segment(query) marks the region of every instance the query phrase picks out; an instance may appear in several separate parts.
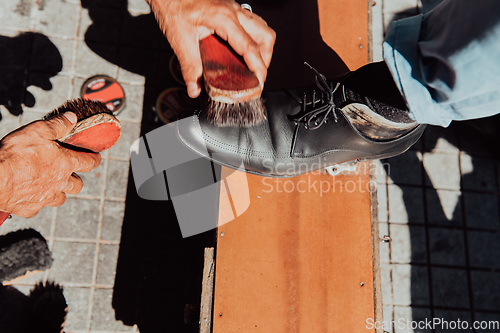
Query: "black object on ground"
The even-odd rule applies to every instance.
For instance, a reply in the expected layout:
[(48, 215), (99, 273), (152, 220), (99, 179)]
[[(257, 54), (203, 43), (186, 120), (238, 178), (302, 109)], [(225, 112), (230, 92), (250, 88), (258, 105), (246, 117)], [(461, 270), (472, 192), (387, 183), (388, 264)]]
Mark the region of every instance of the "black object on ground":
[(40, 233), (33, 229), (25, 229), (9, 233), (0, 237), (0, 282), (9, 281), (25, 274), (30, 271), (45, 270), (51, 267), (53, 260), (46, 241)]

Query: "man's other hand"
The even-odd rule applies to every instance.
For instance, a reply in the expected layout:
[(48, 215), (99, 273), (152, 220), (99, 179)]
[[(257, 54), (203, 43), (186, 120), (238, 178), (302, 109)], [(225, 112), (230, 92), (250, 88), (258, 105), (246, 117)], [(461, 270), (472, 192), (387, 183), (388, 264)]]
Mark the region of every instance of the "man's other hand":
[(31, 217), (37, 214), (39, 210), (45, 206), (60, 206), (66, 201), (66, 194), (76, 194), (82, 189), (83, 183), (81, 179), (75, 172), (83, 172), (90, 171), (99, 165), (101, 158), (100, 154), (74, 151), (61, 146), (56, 140), (65, 136), (72, 130), (77, 121), (76, 115), (70, 111), (50, 119), (32, 122), (6, 135), (0, 142), (0, 210), (24, 217)]

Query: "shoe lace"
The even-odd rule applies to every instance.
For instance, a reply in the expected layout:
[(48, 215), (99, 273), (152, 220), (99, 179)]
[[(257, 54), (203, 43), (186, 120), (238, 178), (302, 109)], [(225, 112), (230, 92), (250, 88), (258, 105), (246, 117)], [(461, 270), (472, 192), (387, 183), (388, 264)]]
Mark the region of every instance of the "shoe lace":
[(301, 102), (302, 110), (297, 115), (291, 116), (291, 120), (295, 122), (295, 124), (304, 123), (305, 129), (315, 130), (322, 126), (327, 121), (330, 114), (333, 114), (334, 121), (338, 122), (338, 117), (336, 112), (337, 108), (334, 102), (334, 94), (340, 85), (339, 81), (334, 88), (332, 82), (329, 86), (325, 76), (320, 73), (313, 67), (306, 62), (304, 64), (308, 66), (315, 74), (315, 81), (316, 85), (322, 93), (321, 104), (320, 106), (316, 106), (317, 103), (316, 98), (316, 90), (313, 91), (311, 102), (313, 108), (308, 111), (306, 110), (308, 105), (307, 100), (307, 96), (305, 93)]

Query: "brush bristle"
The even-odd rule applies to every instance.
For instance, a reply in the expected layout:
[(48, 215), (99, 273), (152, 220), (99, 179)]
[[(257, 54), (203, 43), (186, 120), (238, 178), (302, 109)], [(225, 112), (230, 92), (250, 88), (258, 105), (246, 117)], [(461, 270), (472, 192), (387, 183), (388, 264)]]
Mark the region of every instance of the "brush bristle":
[(105, 113), (113, 115), (112, 111), (109, 110), (103, 103), (93, 100), (86, 100), (82, 98), (76, 98), (78, 99), (69, 100), (62, 105), (50, 112), (46, 114), (43, 118), (45, 120), (63, 113), (69, 111), (75, 113), (79, 121), (90, 117), (97, 114)]
[(210, 100), (206, 109), (207, 117), (215, 126), (222, 127), (250, 127), (255, 126), (266, 120), (266, 111), (261, 98), (257, 98), (247, 102), (230, 104), (216, 101)]

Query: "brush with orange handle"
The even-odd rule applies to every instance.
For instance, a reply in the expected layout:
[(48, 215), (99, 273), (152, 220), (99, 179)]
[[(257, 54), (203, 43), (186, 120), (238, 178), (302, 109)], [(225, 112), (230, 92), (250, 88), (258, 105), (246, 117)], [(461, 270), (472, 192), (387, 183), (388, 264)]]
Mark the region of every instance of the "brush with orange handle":
[(262, 88), (257, 77), (246, 65), (243, 59), (230, 47), (228, 43), (213, 35), (200, 41), (200, 51), (203, 68), (203, 72), (205, 87), (210, 100), (206, 110), (208, 119), (215, 125), (221, 127), (237, 126), (242, 127), (248, 127), (257, 125), (266, 119), (266, 112), (261, 98)]
[[(68, 101), (54, 110), (44, 116), (42, 120), (47, 120), (65, 112), (70, 111), (76, 114), (78, 122), (68, 135), (58, 140), (58, 142), (68, 148), (74, 148), (86, 150), (94, 152), (100, 152), (110, 148), (118, 141), (121, 135), (121, 127), (120, 123), (109, 109), (102, 103), (79, 98), (77, 99)], [(0, 225), (8, 218), (10, 217), (10, 213), (0, 211)]]

